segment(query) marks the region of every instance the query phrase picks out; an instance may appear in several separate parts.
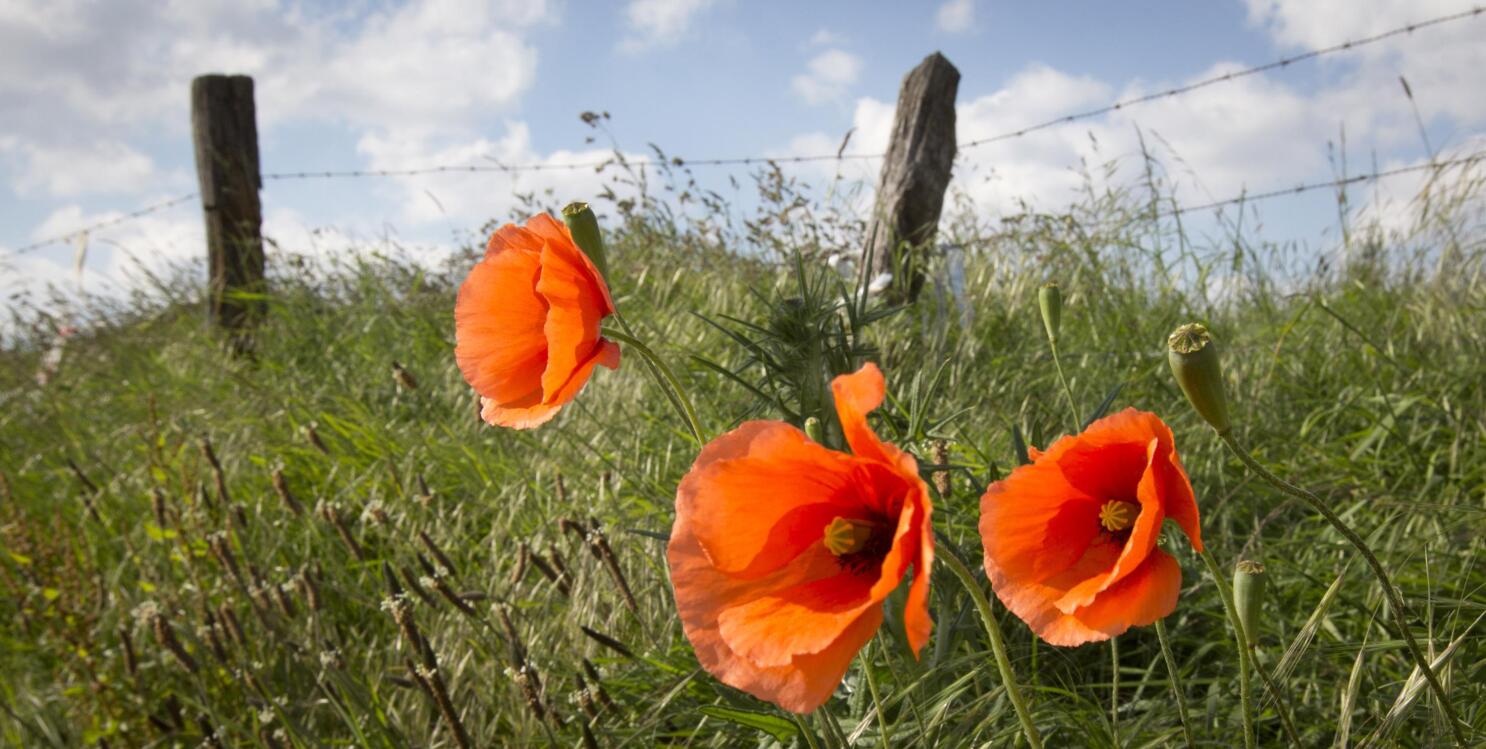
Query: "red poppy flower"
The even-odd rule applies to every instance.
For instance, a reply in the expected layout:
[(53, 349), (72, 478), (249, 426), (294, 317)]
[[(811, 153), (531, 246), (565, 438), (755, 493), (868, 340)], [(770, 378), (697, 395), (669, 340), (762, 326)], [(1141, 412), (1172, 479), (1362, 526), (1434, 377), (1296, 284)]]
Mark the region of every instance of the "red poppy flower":
[(1092, 423), (1082, 434), (1060, 438), (1046, 452), (1032, 451), (1034, 463), (1017, 468), (1009, 477), (990, 486), (982, 498), (980, 526), (986, 572), (999, 599), (1040, 637), (1053, 645), (1068, 646), (1109, 639), (1131, 627), (1147, 625), (1173, 612), (1182, 579), (1178, 562), (1156, 545), (1164, 518), (1172, 518), (1200, 552), (1202, 548), (1198, 512), (1190, 482), (1175, 451), (1171, 431), (1156, 415), (1129, 409)]
[(566, 226), (546, 214), (538, 214), (521, 227), (506, 223), (491, 236), (485, 256), (472, 270), (461, 287), (456, 304), (456, 360), (465, 378), (481, 397), (481, 418), (493, 425), (524, 429), (546, 423), (584, 387), (596, 364), (616, 369), (620, 361), (620, 347), (600, 336), (600, 321), (615, 310), (606, 282), (588, 257), (576, 246)]
[(833, 451), (809, 440), (801, 431), (780, 421), (750, 421), (708, 443), (679, 487), (667, 558), (680, 617), (701, 665), (721, 681), (795, 712), (810, 712), (829, 699), (858, 650), (873, 637), (883, 618), (882, 601), (898, 586), (911, 564), (914, 570), (903, 615), (908, 641), (915, 655), (927, 641), (932, 623), (927, 610), (929, 571), (933, 556), (929, 496), (912, 457), (878, 439), (865, 418), (884, 399), (884, 379), (875, 365), (868, 364), (854, 374), (837, 377), (832, 385), (837, 411), (852, 454)]

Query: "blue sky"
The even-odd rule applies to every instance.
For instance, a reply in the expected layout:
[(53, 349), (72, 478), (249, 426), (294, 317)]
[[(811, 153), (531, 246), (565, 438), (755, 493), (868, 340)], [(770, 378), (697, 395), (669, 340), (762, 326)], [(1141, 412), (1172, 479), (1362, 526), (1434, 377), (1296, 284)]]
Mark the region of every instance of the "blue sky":
[[(561, 164), (594, 160), (608, 146), (577, 118), (583, 110), (609, 111), (608, 130), (624, 151), (639, 155), (650, 141), (686, 158), (830, 153), (853, 127), (852, 154), (882, 151), (901, 76), (928, 53), (940, 49), (962, 72), (958, 103), (962, 141), (1468, 8), (1463, 0), (1232, 0), (1228, 2), (1019, 3), (966, 0), (922, 2), (745, 2), (741, 0), (326, 2), (230, 0), (9, 0), (0, 10), (0, 292), (80, 281), (95, 292), (126, 283), (131, 257), (145, 264), (201, 256), (200, 217), (190, 203), (89, 235), (85, 274), (74, 273), (76, 242), (8, 258), (8, 250), (195, 189), (187, 111), (188, 81), (199, 72), (243, 72), (255, 75), (264, 172), (413, 167), (439, 163)], [(1326, 145), (1345, 129), (1353, 169), (1416, 164), (1427, 156), (1397, 76), (1408, 76), (1434, 147), (1455, 153), (1481, 149), (1486, 113), (1477, 73), (1486, 66), (1486, 18), (1477, 17), (1181, 97), (962, 152), (954, 188), (987, 217), (1011, 212), (1022, 199), (1054, 211), (1075, 195), (1079, 160), (1133, 159), (1137, 126), (1170, 158), (1178, 196), (1191, 203), (1332, 177)], [(362, 242), (389, 232), (431, 254), (513, 207), (512, 190), (552, 188), (559, 202), (589, 197), (598, 187), (594, 175), (578, 171), (509, 176), (496, 174), (267, 183), (264, 198), (267, 234), (290, 246)], [(1323, 246), (1336, 219), (1331, 196), (1321, 193), (1264, 206), (1265, 238)], [(1399, 206), (1419, 183), (1403, 177), (1369, 192)], [(746, 169), (698, 167), (700, 181), (721, 191)], [(833, 165), (800, 165), (791, 171), (817, 185), (833, 175)], [(863, 160), (841, 170), (871, 186), (878, 162)]]

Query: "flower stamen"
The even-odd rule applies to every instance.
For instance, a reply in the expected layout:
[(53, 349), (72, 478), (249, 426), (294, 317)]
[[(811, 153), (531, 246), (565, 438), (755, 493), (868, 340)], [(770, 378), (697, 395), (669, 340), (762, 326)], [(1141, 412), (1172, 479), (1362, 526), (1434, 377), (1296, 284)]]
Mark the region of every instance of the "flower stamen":
[(825, 546), (833, 555), (840, 557), (859, 552), (866, 546), (872, 535), (873, 529), (868, 524), (837, 516), (824, 528), (823, 539)]
[(1099, 519), (1101, 526), (1106, 530), (1113, 533), (1125, 530), (1131, 526), (1139, 512), (1139, 507), (1133, 503), (1119, 500), (1112, 500), (1107, 502), (1100, 508)]

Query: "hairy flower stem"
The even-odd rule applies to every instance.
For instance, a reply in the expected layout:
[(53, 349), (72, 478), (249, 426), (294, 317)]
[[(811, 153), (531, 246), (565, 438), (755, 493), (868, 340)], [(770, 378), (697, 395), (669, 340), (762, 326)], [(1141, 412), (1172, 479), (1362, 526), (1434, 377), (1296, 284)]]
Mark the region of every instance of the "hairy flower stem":
[(1266, 481), (1283, 492), (1307, 502), (1329, 522), (1335, 530), (1354, 546), (1365, 559), (1377, 578), (1388, 602), (1390, 611), (1416, 666), (1426, 679), (1435, 697), (1445, 714), (1457, 746), (1462, 748), (1468, 745), (1455, 709), (1442, 685), (1419, 646), (1409, 625), (1407, 611), (1400, 592), (1393, 584), (1386, 570), (1365, 541), (1344, 522), (1316, 494), (1289, 483), (1269, 472), (1240, 445), (1229, 431), (1219, 432), (1219, 437), (1244, 464)]
[(1239, 665), (1239, 687), (1245, 747), (1251, 749), (1255, 748), (1255, 734), (1249, 684), (1249, 651), (1247, 645), (1247, 638), (1231, 592), (1217, 563), (1210, 551), (1204, 550), (1201, 555), (1219, 591), (1226, 613), (1233, 628)]
[(678, 378), (657, 354), (634, 336), (632, 331), (622, 317), (616, 312), (614, 316), (624, 331), (606, 330), (602, 334), (629, 346), (641, 354), (646, 361), (650, 372), (660, 386), (672, 396), (672, 402), (686, 423), (689, 430), (699, 446), (705, 445), (706, 440), (701, 429), (689, 397)]
[(1057, 373), (1069, 405), (1070, 410), (1075, 420), (1073, 433), (1080, 431), (1084, 422), (1061, 364), (1056, 342), (1050, 340), (1050, 348)]
[(861, 667), (866, 679), (869, 688), (880, 729), (880, 742), (883, 749), (889, 749), (890, 743), (890, 726), (888, 722), (881, 702), (878, 685), (871, 664), (869, 653), (869, 648), (863, 648), (860, 655)]
[(1178, 715), (1186, 745), (1190, 749), (1195, 749), (1195, 741), (1188, 718), (1184, 693), (1180, 680), (1178, 667), (1171, 649), (1169, 638), (1164, 623), (1164, 619), (1156, 619), (1155, 626), (1164, 661), (1169, 671), (1169, 682), (1177, 708)]
[(1041, 749), (1042, 745), (1040, 735), (1032, 721), (1029, 709), (1017, 685), (999, 624), (993, 613), (988, 598), (968, 567), (946, 545), (936, 549), (936, 558), (947, 565), (969, 592), (978, 610), (989, 638), (999, 673), (1031, 749)]
[(1250, 644), (1250, 657), (1256, 671), (1260, 676), (1271, 698), (1274, 702), (1276, 712), (1281, 720), (1282, 727), (1295, 749), (1302, 749), (1304, 746), (1286, 708), (1278, 686), (1265, 667), (1257, 661), (1257, 648)]
[(1111, 668), (1111, 695), (1110, 712), (1112, 744), (1116, 747), (1120, 746), (1119, 737), (1118, 714), (1120, 680), (1119, 667), (1120, 663), (1118, 643), (1118, 636), (1110, 637)]

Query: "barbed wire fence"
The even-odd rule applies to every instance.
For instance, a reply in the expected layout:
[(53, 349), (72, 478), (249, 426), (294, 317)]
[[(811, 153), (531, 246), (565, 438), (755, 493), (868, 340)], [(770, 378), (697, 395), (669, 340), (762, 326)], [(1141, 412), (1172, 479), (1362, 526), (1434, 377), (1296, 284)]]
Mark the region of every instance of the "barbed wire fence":
[[(263, 182), (326, 179), (378, 179), (447, 174), (518, 173), (590, 170), (601, 170), (611, 166), (652, 167), (656, 166), (693, 167), (776, 165), (882, 159), (886, 153), (844, 153), (844, 148), (833, 154), (686, 159), (678, 156), (667, 160), (645, 158), (627, 159), (612, 156), (601, 160), (567, 163), (495, 164), (444, 164), (405, 168), (375, 169), (311, 170), (260, 173)], [(1051, 128), (1096, 118), (1152, 102), (1177, 98), (1201, 90), (1331, 55), (1353, 51), (1418, 31), (1482, 17), (1486, 7), (1476, 7), (1396, 27), (1379, 33), (1304, 52), (1177, 86), (1116, 101), (1101, 107), (1066, 114), (1019, 128), (963, 142), (956, 147), (961, 151), (1020, 138)], [(1174, 207), (1154, 215), (1159, 220), (1193, 213), (1379, 180), (1417, 172), (1436, 171), (1486, 160), (1486, 151), (1479, 151), (1460, 157), (1371, 172), (1335, 179), (1241, 194), (1196, 205)], [(63, 233), (15, 247), (0, 256), (0, 261), (32, 253), (50, 246), (69, 243), (85, 235), (161, 212), (200, 197), (192, 191)]]

